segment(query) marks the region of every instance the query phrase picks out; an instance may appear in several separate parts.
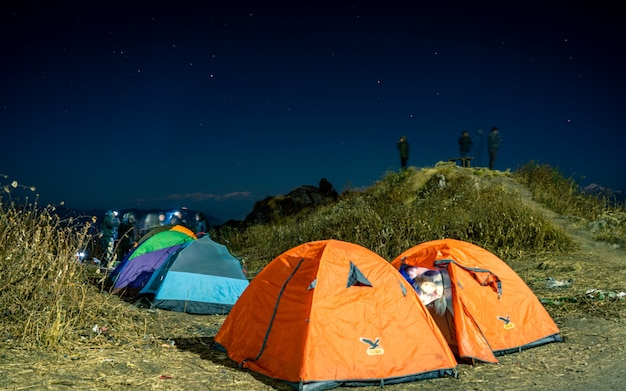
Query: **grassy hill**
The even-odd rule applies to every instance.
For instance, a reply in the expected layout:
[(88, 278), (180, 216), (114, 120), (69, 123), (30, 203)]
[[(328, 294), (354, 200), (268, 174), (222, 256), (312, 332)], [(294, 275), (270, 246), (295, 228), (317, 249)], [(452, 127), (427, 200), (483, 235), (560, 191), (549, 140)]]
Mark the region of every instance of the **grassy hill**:
[[(554, 222), (554, 216), (567, 216), (592, 233), (595, 240), (623, 247), (626, 234), (626, 215), (623, 205), (615, 206), (604, 198), (581, 194), (575, 182), (562, 176), (555, 168), (531, 163), (514, 172), (501, 172), (478, 168), (462, 168), (450, 163), (442, 163), (434, 167), (408, 169), (389, 173), (364, 191), (344, 190), (336, 203), (301, 211), (270, 225), (256, 225), (240, 229), (226, 226), (211, 233), (214, 239), (227, 245), (232, 252), (246, 261), (251, 276), (284, 251), (306, 242), (331, 238), (360, 244), (390, 261), (407, 248), (424, 241), (448, 237), (468, 241), (488, 249), (519, 270), (523, 269), (520, 260), (545, 258), (545, 254), (565, 254), (579, 249), (579, 243)], [(94, 284), (94, 275), (76, 260), (75, 253), (90, 241), (90, 221), (70, 218), (62, 220), (54, 213), (54, 207), (39, 208), (34, 205), (18, 205), (2, 202), (0, 209), (0, 335), (12, 344), (27, 347), (54, 348), (106, 343), (98, 330), (90, 332), (95, 325), (115, 323), (117, 335), (128, 344), (144, 340), (151, 320), (104, 291), (102, 285)]]
[[(332, 238), (359, 243), (390, 260), (409, 247), (427, 240), (449, 237), (470, 241), (494, 252), (515, 270), (535, 293), (560, 328), (565, 344), (552, 344), (501, 357), (499, 365), (459, 365), (459, 379), (440, 379), (384, 386), (392, 390), (428, 390), (495, 389), (579, 391), (591, 389), (622, 389), (626, 381), (626, 371), (621, 360), (626, 347), (625, 267), (626, 210), (609, 199), (581, 193), (577, 184), (550, 166), (531, 163), (512, 173), (477, 168), (462, 168), (446, 163), (431, 167), (390, 172), (364, 191), (344, 190), (336, 203), (299, 210), (271, 224), (239, 228), (224, 226), (210, 233), (214, 239), (227, 245), (232, 252), (246, 260), (251, 278), (276, 256), (294, 246), (309, 241)], [(0, 389), (84, 389), (191, 390), (289, 390), (290, 386), (241, 369), (223, 353), (212, 348), (212, 340), (226, 317), (222, 315), (204, 316), (140, 308), (107, 292), (101, 270), (78, 262), (75, 253), (93, 239), (89, 231), (94, 220), (72, 215), (61, 218), (53, 205), (42, 208), (7, 197), (0, 201)]]
[(487, 249), (504, 259), (512, 258), (528, 253), (575, 251), (577, 243), (546, 216), (546, 209), (553, 213), (572, 216), (595, 225), (597, 239), (617, 243), (624, 241), (624, 219), (608, 218), (623, 213), (623, 207), (611, 207), (608, 199), (582, 194), (573, 180), (564, 177), (553, 167), (530, 163), (515, 172), (502, 172), (479, 168), (463, 168), (450, 163), (441, 163), (437, 166), (419, 169), (412, 167), (401, 171), (389, 172), (379, 181), (362, 192), (345, 190), (337, 203), (306, 210), (270, 225), (256, 225), (240, 231), (227, 228), (214, 234), (247, 262), (250, 271), (257, 271), (279, 254), (302, 243), (331, 238), (356, 243), (372, 250), (389, 261), (406, 249), (420, 242), (448, 237), (471, 242)]

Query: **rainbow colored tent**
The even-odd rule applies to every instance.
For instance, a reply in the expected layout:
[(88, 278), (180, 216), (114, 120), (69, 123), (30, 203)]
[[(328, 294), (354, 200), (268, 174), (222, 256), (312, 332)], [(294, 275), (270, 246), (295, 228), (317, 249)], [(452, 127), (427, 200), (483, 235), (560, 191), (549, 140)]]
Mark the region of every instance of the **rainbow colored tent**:
[(175, 225), (165, 229), (158, 227), (156, 233), (148, 233), (148, 238), (141, 241), (133, 250), (132, 249), (108, 277), (113, 284), (111, 292), (115, 294), (126, 295), (135, 295), (142, 289), (151, 277), (153, 272), (159, 268), (165, 261), (165, 260), (185, 243), (196, 239), (195, 234), (187, 228), (179, 225)]

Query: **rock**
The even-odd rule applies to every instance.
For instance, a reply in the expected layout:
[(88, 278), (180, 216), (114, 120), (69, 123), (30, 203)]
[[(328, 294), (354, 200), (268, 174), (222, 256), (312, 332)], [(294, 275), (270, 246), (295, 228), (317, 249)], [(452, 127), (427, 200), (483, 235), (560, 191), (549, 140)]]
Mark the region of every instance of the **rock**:
[(304, 185), (297, 188), (284, 195), (273, 197), (268, 197), (255, 203), (252, 210), (245, 218), (243, 224), (245, 226), (260, 224), (269, 224), (274, 223), (284, 217), (295, 215), (305, 210), (315, 208), (338, 200), (339, 196), (331, 184), (326, 178), (322, 178), (319, 183), (319, 187), (308, 185)]

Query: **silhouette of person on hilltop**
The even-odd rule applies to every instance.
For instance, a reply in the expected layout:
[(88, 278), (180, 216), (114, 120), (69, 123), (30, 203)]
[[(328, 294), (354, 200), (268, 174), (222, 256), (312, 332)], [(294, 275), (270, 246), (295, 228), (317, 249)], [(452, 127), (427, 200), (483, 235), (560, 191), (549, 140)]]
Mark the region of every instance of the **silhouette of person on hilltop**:
[(401, 163), (401, 167), (402, 169), (406, 169), (408, 161), (409, 155), (409, 143), (407, 139), (405, 135), (401, 136), (397, 144), (397, 148), (399, 151)]
[[(470, 136), (470, 131), (464, 130), (458, 140), (460, 151), (460, 155), (463, 159), (467, 157), (473, 145), (473, 142)], [(464, 159), (462, 162), (463, 167), (469, 167), (469, 161)]]
[(494, 167), (497, 152), (502, 139), (498, 128), (494, 126), (491, 130), (488, 136), (488, 140), (489, 162), (489, 169), (493, 169)]

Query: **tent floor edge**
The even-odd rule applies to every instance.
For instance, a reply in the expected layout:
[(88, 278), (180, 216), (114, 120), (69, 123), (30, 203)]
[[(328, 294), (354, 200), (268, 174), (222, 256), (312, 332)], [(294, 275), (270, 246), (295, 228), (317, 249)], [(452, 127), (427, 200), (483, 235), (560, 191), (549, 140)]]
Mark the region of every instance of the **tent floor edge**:
[(404, 376), (391, 378), (366, 379), (358, 380), (336, 380), (300, 382), (285, 382), (295, 389), (303, 391), (321, 391), (339, 387), (351, 387), (378, 386), (382, 387), (392, 385), (439, 378), (450, 377), (458, 379), (458, 370), (455, 368), (449, 368), (447, 369), (440, 369), (427, 372)]
[(522, 346), (496, 351), (493, 352), (495, 356), (501, 356), (522, 351), (541, 346), (546, 344), (558, 342), (563, 342), (563, 338), (561, 337), (559, 333), (556, 333), (527, 344)]

